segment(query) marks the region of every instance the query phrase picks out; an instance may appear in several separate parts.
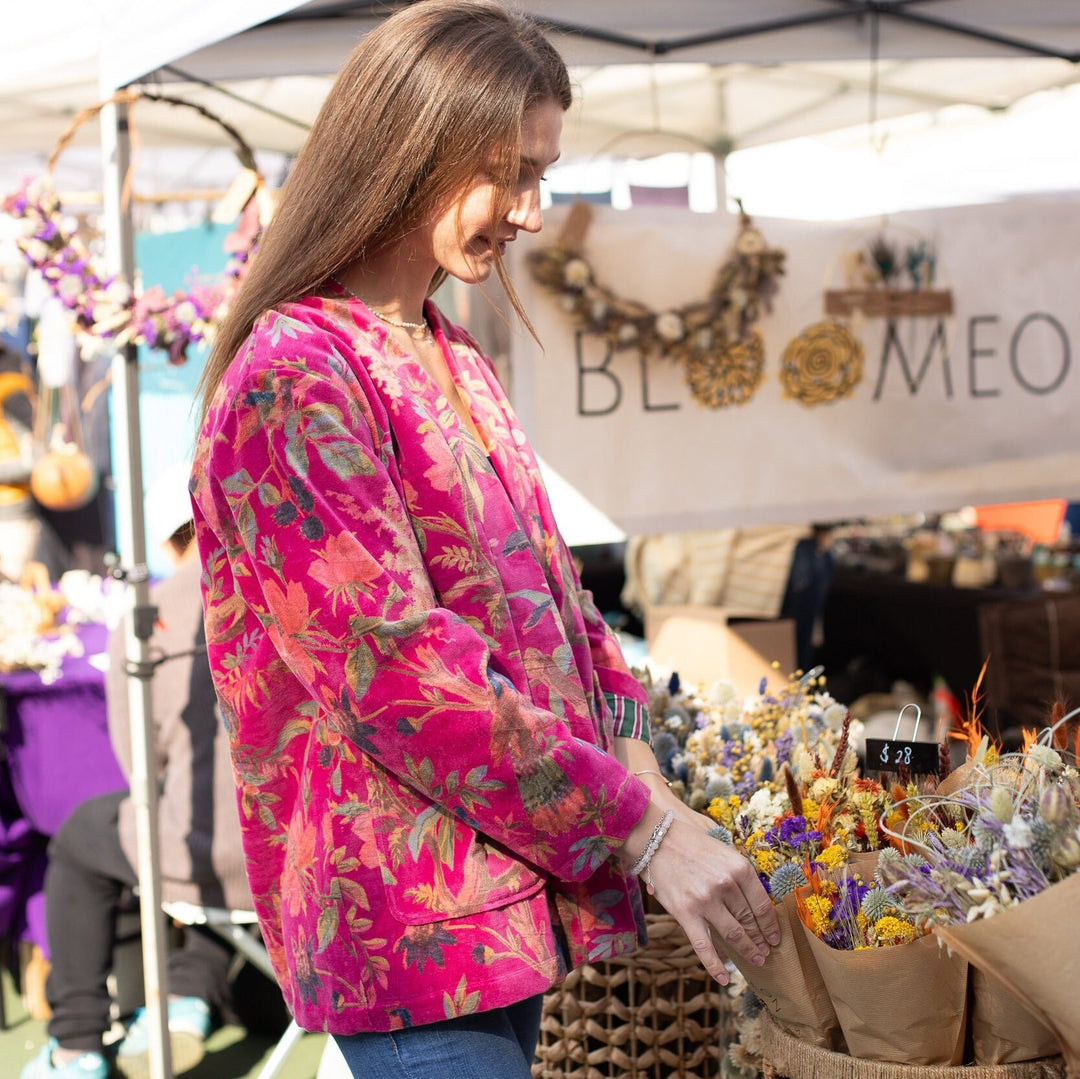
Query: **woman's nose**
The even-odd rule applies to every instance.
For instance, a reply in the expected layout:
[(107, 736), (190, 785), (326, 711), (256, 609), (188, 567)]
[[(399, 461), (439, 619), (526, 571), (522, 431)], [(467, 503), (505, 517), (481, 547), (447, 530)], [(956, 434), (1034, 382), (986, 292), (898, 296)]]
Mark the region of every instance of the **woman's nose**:
[(514, 198), (507, 216), (507, 221), (515, 227), (531, 233), (540, 231), (542, 224), (542, 216), (540, 195), (538, 187), (534, 186), (526, 190), (518, 193)]

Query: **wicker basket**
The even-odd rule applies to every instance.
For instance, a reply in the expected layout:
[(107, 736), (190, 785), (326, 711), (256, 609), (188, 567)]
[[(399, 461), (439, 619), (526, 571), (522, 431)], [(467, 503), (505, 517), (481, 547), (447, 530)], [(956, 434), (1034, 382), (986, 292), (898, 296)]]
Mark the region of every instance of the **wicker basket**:
[(532, 1072), (536, 1079), (718, 1079), (721, 1061), (730, 1038), (731, 1004), (721, 987), (708, 976), (676, 920), (668, 914), (648, 914), (649, 945), (629, 955), (575, 969), (562, 984), (545, 997), (537, 1057)]
[(762, 1012), (763, 1073), (766, 1079), (902, 1079), (1064, 1079), (1065, 1070), (1062, 1058), (1058, 1056), (1011, 1064), (955, 1066), (921, 1066), (860, 1059), (813, 1046), (801, 1041), (782, 1029), (767, 1012)]

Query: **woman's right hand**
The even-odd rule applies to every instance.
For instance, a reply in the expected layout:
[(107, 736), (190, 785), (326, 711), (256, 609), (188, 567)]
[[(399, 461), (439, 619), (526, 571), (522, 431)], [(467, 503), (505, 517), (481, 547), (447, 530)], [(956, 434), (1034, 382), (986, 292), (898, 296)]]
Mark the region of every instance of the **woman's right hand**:
[[(684, 814), (678, 812), (650, 863), (648, 876), (656, 899), (678, 921), (709, 974), (723, 985), (730, 981), (724, 958), (717, 952), (717, 940), (725, 951), (737, 953), (756, 966), (764, 963), (770, 946), (780, 943), (780, 929), (774, 906), (747, 858), (730, 845), (720, 842)], [(644, 849), (653, 828), (662, 816), (662, 809), (654, 802), (626, 843), (624, 859)]]

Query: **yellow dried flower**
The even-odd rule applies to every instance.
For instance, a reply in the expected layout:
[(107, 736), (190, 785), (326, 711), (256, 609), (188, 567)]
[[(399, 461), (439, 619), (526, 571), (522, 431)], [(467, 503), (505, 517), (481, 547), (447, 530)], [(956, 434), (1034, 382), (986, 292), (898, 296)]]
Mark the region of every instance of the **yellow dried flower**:
[(714, 798), (706, 810), (708, 817), (730, 829), (734, 819), (734, 813), (728, 801), (722, 798)]
[(825, 896), (811, 895), (805, 899), (806, 908), (812, 920), (812, 928), (815, 934), (820, 937), (828, 933), (831, 927), (830, 916), (831, 905)]
[(916, 929), (912, 924), (892, 916), (885, 916), (875, 923), (873, 929), (873, 936), (880, 945), (888, 945), (905, 943), (914, 940), (916, 935)]
[(833, 843), (822, 850), (815, 860), (828, 869), (835, 869), (847, 863), (848, 857), (848, 852), (846, 848), (837, 843)]
[(769, 850), (756, 850), (753, 855), (754, 862), (758, 871), (765, 874), (772, 874), (779, 866), (782, 860), (777, 852)]

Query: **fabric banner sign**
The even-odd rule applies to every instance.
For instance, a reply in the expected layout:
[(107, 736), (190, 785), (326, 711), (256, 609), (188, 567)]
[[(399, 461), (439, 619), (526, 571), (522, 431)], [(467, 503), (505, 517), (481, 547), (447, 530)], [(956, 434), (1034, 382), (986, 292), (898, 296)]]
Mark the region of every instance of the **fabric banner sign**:
[[(521, 235), (512, 252), (513, 278), (544, 348), (516, 328), (510, 344), (511, 396), (539, 455), (630, 534), (784, 522), (798, 523), (1046, 498), (1080, 498), (1080, 201), (1056, 198), (896, 215), (886, 222), (814, 223), (755, 218), (768, 246), (786, 251), (785, 272), (758, 328), (764, 340), (764, 379), (748, 401), (713, 409), (698, 403), (675, 362), (629, 349), (612, 351), (602, 337), (577, 332), (555, 294), (533, 280), (524, 256), (555, 242), (568, 207), (551, 208), (539, 236)], [(865, 349), (861, 376), (848, 395), (812, 405), (784, 393), (779, 364), (789, 343), (825, 317), (825, 292), (848, 286), (852, 252), (868, 249), (883, 234), (901, 254), (923, 243), (935, 253), (935, 289), (951, 291), (952, 311), (894, 315), (858, 312), (842, 320)], [(718, 269), (732, 254), (738, 218), (666, 208), (626, 212), (597, 207), (582, 250), (599, 284), (658, 313), (706, 300)]]

